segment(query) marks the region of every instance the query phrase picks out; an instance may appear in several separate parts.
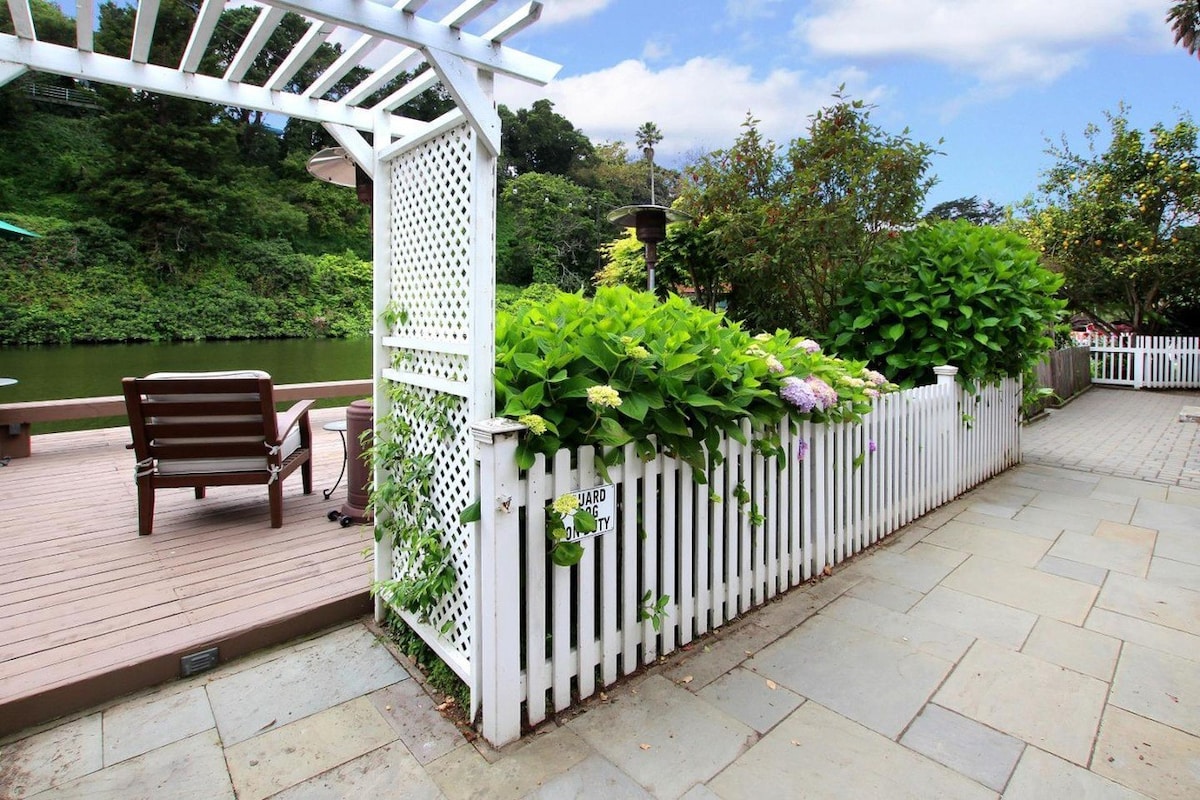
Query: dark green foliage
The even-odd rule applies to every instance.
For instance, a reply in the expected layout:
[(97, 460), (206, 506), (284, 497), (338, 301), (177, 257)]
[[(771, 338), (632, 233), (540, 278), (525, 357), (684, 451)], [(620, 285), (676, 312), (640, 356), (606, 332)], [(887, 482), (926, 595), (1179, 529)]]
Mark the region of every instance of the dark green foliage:
[(941, 220), (954, 221), (960, 219), (979, 225), (996, 225), (1003, 221), (1005, 211), (990, 200), (981, 201), (977, 196), (970, 196), (939, 203), (931, 208), (924, 216), (924, 220), (928, 222), (935, 222)]
[(616, 232), (603, 216), (609, 208), (590, 191), (559, 175), (528, 172), (507, 182), (500, 196), (497, 250), (497, 275), (500, 281), (514, 284), (549, 283), (574, 291), (588, 284), (598, 265), (598, 249), (600, 244)]
[(239, 338), (367, 335), (371, 325), (371, 265), (351, 253), (316, 257), (295, 252), (283, 240), (241, 241), (242, 247), (228, 251), (203, 266), (166, 275), (141, 260), (122, 232), (94, 218), (76, 223), (12, 214), (13, 223), (45, 233), (41, 239), (0, 239), (0, 343), (14, 344)]
[(827, 330), (844, 286), (855, 281), (890, 230), (914, 224), (926, 193), (934, 181), (927, 175), (932, 147), (910, 139), (906, 131), (892, 135), (871, 122), (869, 106), (836, 94), (835, 103), (812, 116), (807, 135), (793, 140), (785, 152), (761, 136), (754, 118), (747, 118), (745, 129), (732, 148), (707, 155), (687, 170), (690, 181), (684, 188), (679, 206), (701, 224), (711, 224), (713, 255), (730, 287), (729, 314), (754, 328), (770, 330), (779, 327), (816, 331)]
[(1040, 265), (1037, 252), (1018, 234), (959, 221), (923, 226), (903, 234), (874, 261), (863, 280), (847, 285), (831, 328), (834, 349), (847, 356), (886, 364), (885, 371), (904, 386), (931, 382), (933, 366), (947, 364), (959, 367), (959, 379), (965, 383), (1020, 375), (1053, 346), (1052, 332), (1066, 303), (1054, 298), (1063, 280)]
[(502, 105), (498, 108), (502, 125), (502, 153), (499, 169), (502, 180), (530, 173), (540, 173), (568, 176), (574, 171), (592, 162), (594, 158), (592, 143), (584, 134), (576, 129), (570, 121), (553, 111), (553, 103), (543, 99), (534, 102), (530, 109), (519, 109), (515, 113)]

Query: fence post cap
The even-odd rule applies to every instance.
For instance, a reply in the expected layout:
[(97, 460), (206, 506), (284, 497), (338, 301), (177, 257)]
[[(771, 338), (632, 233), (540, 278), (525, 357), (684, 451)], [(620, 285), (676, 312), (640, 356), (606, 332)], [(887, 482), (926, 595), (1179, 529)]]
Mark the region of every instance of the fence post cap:
[(517, 434), (527, 429), (526, 425), (508, 418), (490, 418), (476, 422), (471, 425), (472, 434), (475, 440), (484, 444), (492, 444), (496, 438)]
[(960, 368), (952, 365), (940, 365), (933, 368), (935, 374), (939, 376), (956, 376)]

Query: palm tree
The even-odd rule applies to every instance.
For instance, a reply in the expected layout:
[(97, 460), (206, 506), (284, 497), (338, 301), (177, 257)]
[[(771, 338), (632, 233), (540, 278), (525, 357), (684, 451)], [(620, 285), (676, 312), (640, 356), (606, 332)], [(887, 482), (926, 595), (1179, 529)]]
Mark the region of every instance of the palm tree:
[(1181, 0), (1172, 5), (1167, 14), (1166, 20), (1171, 27), (1174, 34), (1176, 44), (1180, 45), (1190, 54), (1200, 56), (1200, 4), (1200, 0)]

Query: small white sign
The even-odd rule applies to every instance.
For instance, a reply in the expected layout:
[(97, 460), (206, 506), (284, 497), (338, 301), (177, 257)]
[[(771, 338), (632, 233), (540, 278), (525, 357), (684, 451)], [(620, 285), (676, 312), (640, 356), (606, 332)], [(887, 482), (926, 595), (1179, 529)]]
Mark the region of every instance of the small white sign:
[(568, 493), (579, 499), (580, 510), (589, 512), (596, 520), (596, 532), (580, 533), (575, 530), (573, 516), (564, 518), (563, 522), (567, 533), (566, 541), (578, 541), (611, 532), (616, 529), (616, 500), (615, 485), (610, 484)]

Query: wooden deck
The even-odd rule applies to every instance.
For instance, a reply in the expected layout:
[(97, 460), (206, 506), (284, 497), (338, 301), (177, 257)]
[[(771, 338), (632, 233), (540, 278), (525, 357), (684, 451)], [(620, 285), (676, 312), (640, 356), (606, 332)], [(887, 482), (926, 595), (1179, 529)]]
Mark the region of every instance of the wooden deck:
[(321, 491), (332, 486), (342, 465), (342, 445), (337, 433), (323, 430), (323, 423), (344, 418), (344, 408), (314, 410), (314, 493), (304, 497), (298, 473), (285, 481), (284, 527), (271, 529), (265, 487), (212, 487), (204, 500), (196, 500), (191, 489), (159, 491), (153, 536), (138, 537), (133, 457), (127, 428), (36, 436), (34, 455), (0, 468), (0, 736), (180, 676), (180, 657), (217, 645), (221, 662), (369, 612), (371, 528), (360, 525), (343, 528), (325, 515), (346, 501), (345, 483), (326, 501)]

